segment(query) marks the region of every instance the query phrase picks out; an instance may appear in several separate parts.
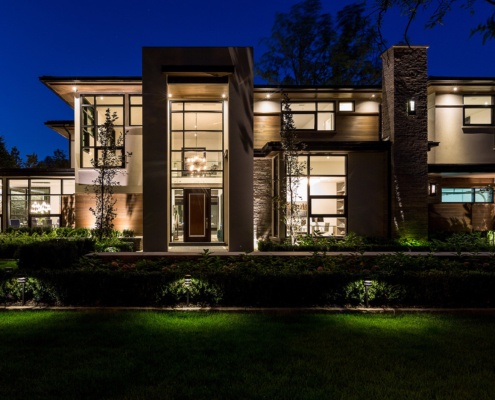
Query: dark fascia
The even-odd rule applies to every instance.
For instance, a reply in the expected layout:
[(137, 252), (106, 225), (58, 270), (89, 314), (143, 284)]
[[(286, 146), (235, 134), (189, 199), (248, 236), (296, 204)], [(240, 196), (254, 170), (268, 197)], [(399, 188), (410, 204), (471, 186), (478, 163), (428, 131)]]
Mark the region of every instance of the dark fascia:
[(46, 168), (6, 168), (4, 169), (0, 168), (0, 176), (5, 177), (20, 177), (20, 176), (28, 178), (45, 177), (75, 177), (75, 173), (73, 168), (56, 168), (50, 169)]
[(495, 164), (428, 164), (428, 172), (431, 173), (490, 173), (495, 172)]
[[(301, 148), (304, 152), (319, 151), (385, 151), (390, 149), (391, 145), (391, 141), (382, 141), (352, 142), (354, 141), (336, 142), (323, 141), (321, 142), (301, 142)], [(255, 156), (260, 157), (268, 155), (271, 152), (276, 152), (282, 150), (281, 142), (277, 141), (272, 142), (268, 142), (260, 149), (255, 150)]]
[(61, 76), (42, 76), (38, 78), (42, 83), (55, 82), (73, 82), (77, 83), (94, 82), (142, 82), (142, 76)]
[(283, 85), (255, 84), (254, 87), (255, 90), (262, 90), (264, 89), (272, 91), (270, 92), (277, 91), (330, 91), (335, 90), (339, 91), (358, 90), (367, 91), (365, 90), (375, 91), (383, 89), (381, 85), (360, 85), (362, 86), (354, 85), (310, 85), (306, 86), (296, 85)]

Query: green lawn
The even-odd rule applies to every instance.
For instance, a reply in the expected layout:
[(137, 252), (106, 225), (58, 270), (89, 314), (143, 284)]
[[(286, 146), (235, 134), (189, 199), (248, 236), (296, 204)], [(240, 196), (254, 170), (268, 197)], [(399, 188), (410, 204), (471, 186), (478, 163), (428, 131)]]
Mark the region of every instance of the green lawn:
[(493, 399), (495, 395), (495, 316), (403, 315), (254, 314), (125, 312), (0, 312), (0, 399), (93, 399), (289, 399), (401, 399)]

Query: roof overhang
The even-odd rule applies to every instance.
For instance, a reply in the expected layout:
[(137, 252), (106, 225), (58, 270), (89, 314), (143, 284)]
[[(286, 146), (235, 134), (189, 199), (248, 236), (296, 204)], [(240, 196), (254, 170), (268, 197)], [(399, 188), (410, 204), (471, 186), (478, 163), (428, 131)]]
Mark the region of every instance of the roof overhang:
[(58, 133), (65, 138), (70, 140), (70, 138), (74, 136), (74, 121), (68, 120), (60, 120), (56, 121), (46, 121), (44, 125), (52, 129)]
[(41, 82), (63, 100), (72, 108), (74, 108), (74, 97), (75, 93), (99, 94), (126, 93), (132, 93), (141, 94), (142, 90), (142, 81), (141, 77), (63, 77), (43, 76), (39, 78)]

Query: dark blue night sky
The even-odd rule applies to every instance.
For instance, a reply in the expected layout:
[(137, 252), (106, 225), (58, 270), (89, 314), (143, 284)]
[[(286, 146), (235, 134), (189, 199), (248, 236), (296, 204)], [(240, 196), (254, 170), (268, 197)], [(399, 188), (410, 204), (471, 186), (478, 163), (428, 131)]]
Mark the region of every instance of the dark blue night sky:
[[(3, 83), (0, 99), (0, 136), (4, 136), (8, 147), (17, 146), (23, 158), (29, 153), (36, 152), (40, 159), (52, 154), (56, 148), (67, 149), (67, 141), (43, 124), (48, 120), (74, 119), (72, 110), (38, 81), (42, 75), (63, 76), (141, 76), (141, 46), (254, 46), (255, 60), (265, 51), (259, 40), (270, 35), (276, 11), (288, 11), (299, 0), (179, 0), (108, 0), (104, 1), (18, 0), (2, 2), (0, 14), (0, 71)], [(495, 40), (484, 45), (479, 35), (470, 38), (470, 29), (486, 18), (494, 7), (479, 0), (474, 17), (464, 10), (456, 9), (447, 18), (444, 25), (431, 30), (424, 30), (421, 20), (415, 22), (410, 33), (411, 44), (429, 45), (429, 75), (437, 76), (495, 77)], [(387, 15), (384, 33), (388, 45), (398, 43), (407, 20), (396, 12)], [(324, 11), (334, 14), (345, 5), (355, 2), (347, 0), (323, 0)]]

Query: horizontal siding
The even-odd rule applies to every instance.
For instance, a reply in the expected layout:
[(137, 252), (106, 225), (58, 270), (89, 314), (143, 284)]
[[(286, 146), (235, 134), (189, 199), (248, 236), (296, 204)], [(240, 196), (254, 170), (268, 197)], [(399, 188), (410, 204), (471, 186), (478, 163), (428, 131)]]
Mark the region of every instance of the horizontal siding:
[[(349, 115), (336, 113), (336, 130), (331, 132), (313, 131), (303, 131), (299, 132), (299, 139), (307, 141), (375, 141), (379, 140), (379, 124), (380, 120), (378, 115)], [(263, 147), (267, 142), (280, 141), (280, 132), (281, 126), (280, 115), (271, 114), (273, 115), (254, 115), (254, 147), (259, 149)]]
[(453, 231), (457, 232), (482, 231), (492, 230), (494, 225), (495, 209), (494, 204), (449, 203), (444, 203), (440, 204), (429, 204), (429, 227), (430, 231)]
[[(141, 236), (143, 233), (143, 198), (142, 194), (115, 194), (113, 195), (117, 202), (115, 206), (117, 212), (117, 216), (114, 221), (114, 229), (121, 231), (125, 229), (130, 229), (134, 231), (136, 235)], [(77, 194), (75, 204), (75, 223), (76, 227), (93, 228), (95, 219), (89, 208), (94, 206), (94, 196), (90, 194)]]

